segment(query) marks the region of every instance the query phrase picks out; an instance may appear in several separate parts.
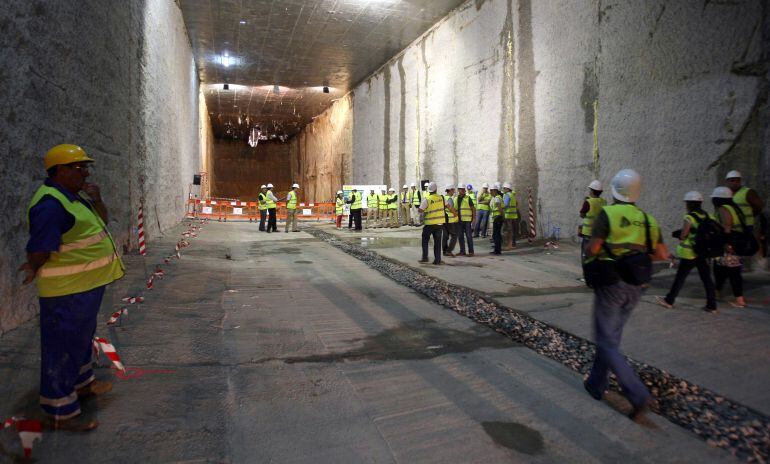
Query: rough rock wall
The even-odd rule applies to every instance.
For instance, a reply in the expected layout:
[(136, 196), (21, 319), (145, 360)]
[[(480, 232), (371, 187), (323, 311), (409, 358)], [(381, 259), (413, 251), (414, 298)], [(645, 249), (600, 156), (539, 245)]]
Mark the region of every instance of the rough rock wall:
[(331, 108), (318, 117), (297, 136), (292, 139), (292, 178), (297, 179), (301, 186), (302, 199), (309, 202), (331, 201), (344, 183), (351, 178), (350, 174), (352, 150), (352, 96), (348, 95), (335, 102)]
[[(4, 101), (0, 119), (0, 173), (4, 185), (0, 197), (6, 209), (0, 220), (0, 236), (6, 251), (0, 257), (0, 334), (37, 314), (36, 290), (33, 285), (22, 287), (16, 269), (24, 262), (27, 237), (26, 208), (31, 195), (46, 177), (41, 158), (50, 147), (60, 143), (81, 144), (96, 161), (90, 179), (101, 187), (111, 215), (109, 226), (121, 250), (135, 247), (136, 208), (142, 195), (146, 200), (147, 234), (151, 237), (158, 233), (158, 219), (163, 229), (179, 221), (184, 211), (183, 200), (193, 172), (198, 170), (198, 83), (192, 55), (181, 14), (173, 0), (93, 1), (78, 2), (10, 0), (0, 3), (0, 60), (3, 64), (0, 79)], [(143, 193), (139, 180), (144, 178), (146, 187)]]
[(200, 171), (203, 173), (201, 185), (199, 190), (201, 198), (207, 198), (211, 197), (211, 191), (213, 171), (214, 139), (211, 121), (207, 108), (206, 101), (201, 89), (198, 98), (199, 110), (198, 108), (199, 121), (198, 125), (200, 146)]
[(232, 141), (217, 139), (214, 144), (213, 157), (212, 184), (212, 196), (222, 198), (236, 198), (244, 200), (256, 200), (262, 184), (272, 183), (275, 187), (274, 191), (276, 195), (288, 191), (293, 179), (291, 173), (291, 144), (278, 142), (260, 142), (256, 147), (252, 148), (242, 141)]
[(562, 237), (573, 235), (579, 222), (577, 213), (589, 182), (597, 177), (607, 185), (618, 168), (633, 167), (644, 177), (644, 194), (639, 204), (653, 213), (668, 231), (680, 225), (683, 193), (696, 189), (707, 195), (730, 168), (743, 170), (748, 185), (757, 188), (766, 199), (770, 191), (767, 97), (770, 47), (770, 25), (767, 8), (761, 0), (722, 2), (633, 1), (616, 4), (603, 1), (577, 2), (517, 0), (491, 0), (466, 2), (354, 90), (351, 182), (397, 185), (427, 178), (445, 184), (513, 181), (522, 203), (530, 187), (538, 207), (539, 234), (552, 234), (557, 226)]

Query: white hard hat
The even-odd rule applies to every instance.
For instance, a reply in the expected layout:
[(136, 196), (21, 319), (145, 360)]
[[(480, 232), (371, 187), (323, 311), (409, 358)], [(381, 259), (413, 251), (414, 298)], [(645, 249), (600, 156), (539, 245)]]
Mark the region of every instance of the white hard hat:
[(512, 189), (511, 184), (507, 182), (502, 185), (503, 188)]
[(594, 180), (589, 184), (588, 188), (589, 188), (596, 191), (603, 191), (603, 187), (600, 181), (598, 180)]
[(389, 191), (391, 192), (395, 192), (395, 189), (394, 188), (390, 188)]
[(741, 173), (739, 171), (735, 170), (730, 170), (725, 177), (726, 181), (728, 179), (736, 178), (741, 179), (742, 177)]
[(262, 184), (260, 188), (263, 189), (267, 188), (266, 185)]
[(267, 188), (272, 188), (274, 187), (273, 184), (269, 183), (267, 184)]
[(457, 189), (464, 189), (466, 188), (465, 185), (461, 184), (458, 184), (457, 187)]
[(482, 186), (482, 188), (489, 188), (489, 184), (487, 183), (483, 183)]
[(611, 182), (612, 195), (616, 199), (621, 201), (633, 203), (637, 201), (641, 193), (641, 178), (639, 174), (632, 169), (622, 169), (614, 176)]
[(684, 201), (690, 201), (703, 202), (703, 197), (700, 192), (696, 191), (691, 191), (686, 193), (684, 197)]
[(495, 182), (493, 185), (492, 189), (495, 189), (499, 191), (501, 189), (501, 185), (500, 182)]
[(410, 185), (411, 187), (415, 187), (417, 185), (415, 183), (411, 183)]
[(405, 189), (409, 188), (408, 187), (405, 183), (402, 188)]
[(337, 194), (343, 194), (343, 191), (339, 190), (338, 192), (337, 190)]
[(295, 183), (292, 185), (292, 188), (299, 188), (299, 184)]
[(427, 188), (429, 192), (436, 192), (437, 188), (437, 186), (436, 182), (431, 182), (427, 183)]
[(721, 186), (720, 187), (716, 187), (713, 191), (711, 195), (711, 198), (722, 198), (729, 199), (733, 197), (733, 193), (731, 189), (727, 187)]
[(431, 184), (429, 182), (425, 182), (423, 185), (423, 187), (427, 187)]

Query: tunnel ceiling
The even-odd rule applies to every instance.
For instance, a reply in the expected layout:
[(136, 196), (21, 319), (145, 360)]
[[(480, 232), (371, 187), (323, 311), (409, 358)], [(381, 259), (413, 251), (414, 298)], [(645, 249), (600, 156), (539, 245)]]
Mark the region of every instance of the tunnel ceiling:
[[(215, 135), (220, 138), (236, 138), (245, 140), (253, 127), (259, 127), (264, 137), (284, 139), (296, 134), (306, 124), (422, 34), (465, 0), (179, 0), (192, 45)], [(325, 85), (329, 87), (329, 93), (322, 92)], [(222, 89), (227, 82), (230, 90)]]

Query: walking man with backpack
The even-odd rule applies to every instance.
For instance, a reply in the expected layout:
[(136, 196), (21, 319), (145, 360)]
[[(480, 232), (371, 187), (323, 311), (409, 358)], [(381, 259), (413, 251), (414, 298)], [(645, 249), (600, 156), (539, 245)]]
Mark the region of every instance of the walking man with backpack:
[(707, 259), (716, 256), (720, 256), (724, 245), (723, 237), (720, 226), (710, 218), (702, 208), (703, 197), (698, 191), (692, 191), (685, 194), (684, 199), (687, 211), (684, 217), (684, 222), (681, 230), (673, 233), (674, 237), (680, 240), (676, 250), (676, 254), (680, 261), (674, 282), (666, 297), (656, 297), (657, 304), (669, 309), (673, 308), (675, 300), (691, 270), (696, 267), (706, 292), (706, 305), (703, 309), (708, 312), (715, 313), (716, 309), (715, 287), (711, 277), (709, 266)]

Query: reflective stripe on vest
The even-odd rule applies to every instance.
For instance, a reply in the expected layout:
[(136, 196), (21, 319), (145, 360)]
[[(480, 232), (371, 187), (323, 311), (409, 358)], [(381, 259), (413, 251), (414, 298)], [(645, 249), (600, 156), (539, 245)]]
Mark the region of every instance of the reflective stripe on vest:
[(750, 204), (748, 203), (747, 199), (747, 195), (750, 190), (748, 187), (742, 187), (733, 195), (733, 202), (740, 208), (744, 215), (745, 225), (748, 226), (754, 226), (754, 214)]
[(118, 255), (113, 241), (100, 217), (81, 201), (72, 201), (56, 188), (43, 185), (34, 193), (27, 212), (46, 196), (50, 196), (57, 200), (62, 206), (75, 220), (73, 226), (62, 235), (60, 249), (56, 252), (51, 252), (48, 259), (38, 271), (36, 282), (40, 297), (54, 297), (84, 292), (111, 283), (124, 275), (124, 267)]
[(419, 192), (415, 189), (411, 191), (411, 203), (414, 205), (418, 207), (421, 203), (421, 196)]
[(731, 232), (742, 232), (743, 228), (741, 224), (740, 219), (736, 210), (732, 205), (722, 205), (730, 214), (732, 219), (732, 223)]
[(267, 197), (265, 193), (260, 192), (258, 195), (258, 204), (259, 202), (258, 209), (260, 210), (264, 210), (268, 208), (266, 199)]
[[(610, 249), (615, 256), (622, 256), (633, 251), (640, 252), (647, 252), (645, 218), (645, 213), (633, 204), (617, 204), (603, 207), (609, 221), (609, 234), (605, 241), (606, 246)], [(660, 235), (657, 223), (653, 217), (648, 214), (647, 218), (650, 226), (650, 236), (652, 251), (656, 246)], [(610, 259), (603, 247), (599, 259)]]
[(489, 202), (491, 201), (492, 195), (489, 193), (479, 192), (477, 196), (477, 209), (484, 211), (490, 211)]
[(371, 209), (378, 209), (378, 205), (379, 201), (377, 193), (372, 195), (368, 195), (367, 198), (367, 207)]
[(517, 200), (516, 201), (515, 191), (512, 191), (505, 194), (504, 199), (506, 195), (509, 199), (509, 203), (508, 206), (504, 206), (504, 219), (518, 219)]
[(424, 213), (424, 225), (440, 225), (445, 223), (444, 208), (444, 200), (442, 196), (432, 193), (427, 196), (427, 207)]
[(296, 209), (297, 201), (297, 196), (295, 191), (291, 190), (288, 194), (288, 200), (286, 206), (287, 209)]
[(344, 210), (344, 200), (340, 198), (337, 198), (336, 201), (335, 207), (335, 211), (336, 215), (342, 215)]
[(396, 194), (392, 194), (388, 195), (388, 200), (394, 200), (390, 203), (388, 203), (388, 207), (386, 207), (390, 210), (397, 210), (398, 208), (398, 195)]
[(602, 198), (594, 197), (590, 197), (586, 199), (589, 205), (589, 210), (583, 219), (583, 225), (582, 223), (581, 233), (583, 236), (590, 237), (592, 233), (592, 225), (602, 208), (606, 205), (606, 201)]
[[(265, 199), (267, 209), (274, 209), (276, 208), (276, 204), (274, 200), (266, 193), (265, 196), (266, 201)], [(270, 190), (267, 191), (270, 192)]]
[(379, 210), (383, 210), (387, 209), (387, 204), (386, 199), (387, 201), (388, 195), (386, 194), (379, 194), (378, 197)]
[(355, 193), (351, 193), (351, 197), (353, 200), (350, 209), (353, 210), (358, 210), (362, 208), (362, 194), (357, 193), (353, 192)]
[(493, 219), (502, 215), (500, 211), (499, 210), (498, 204), (502, 204), (503, 199), (501, 195), (497, 195), (492, 199), (490, 200), (490, 204), (488, 208), (487, 209), (491, 211), (491, 216)]
[(458, 198), (458, 210), (460, 214), (460, 220), (464, 222), (471, 222), (473, 219), (472, 209), (471, 208), (472, 202), (471, 198), (466, 195)]
[(454, 198), (450, 196), (443, 196), (443, 197), (445, 201), (445, 213), (446, 217), (445, 218), (447, 223), (456, 223), (460, 220), (459, 219), (456, 213), (451, 212), (446, 204), (447, 199), (452, 199), (453, 206), (454, 204)]
[[(694, 250), (695, 238), (697, 234), (698, 222), (701, 222), (707, 218), (707, 215), (703, 213), (693, 211), (685, 215), (684, 219), (690, 223), (690, 229), (688, 234), (684, 241), (680, 241), (676, 249), (676, 255), (681, 259), (696, 259), (697, 255)], [(691, 216), (696, 216), (698, 221), (694, 221)]]

